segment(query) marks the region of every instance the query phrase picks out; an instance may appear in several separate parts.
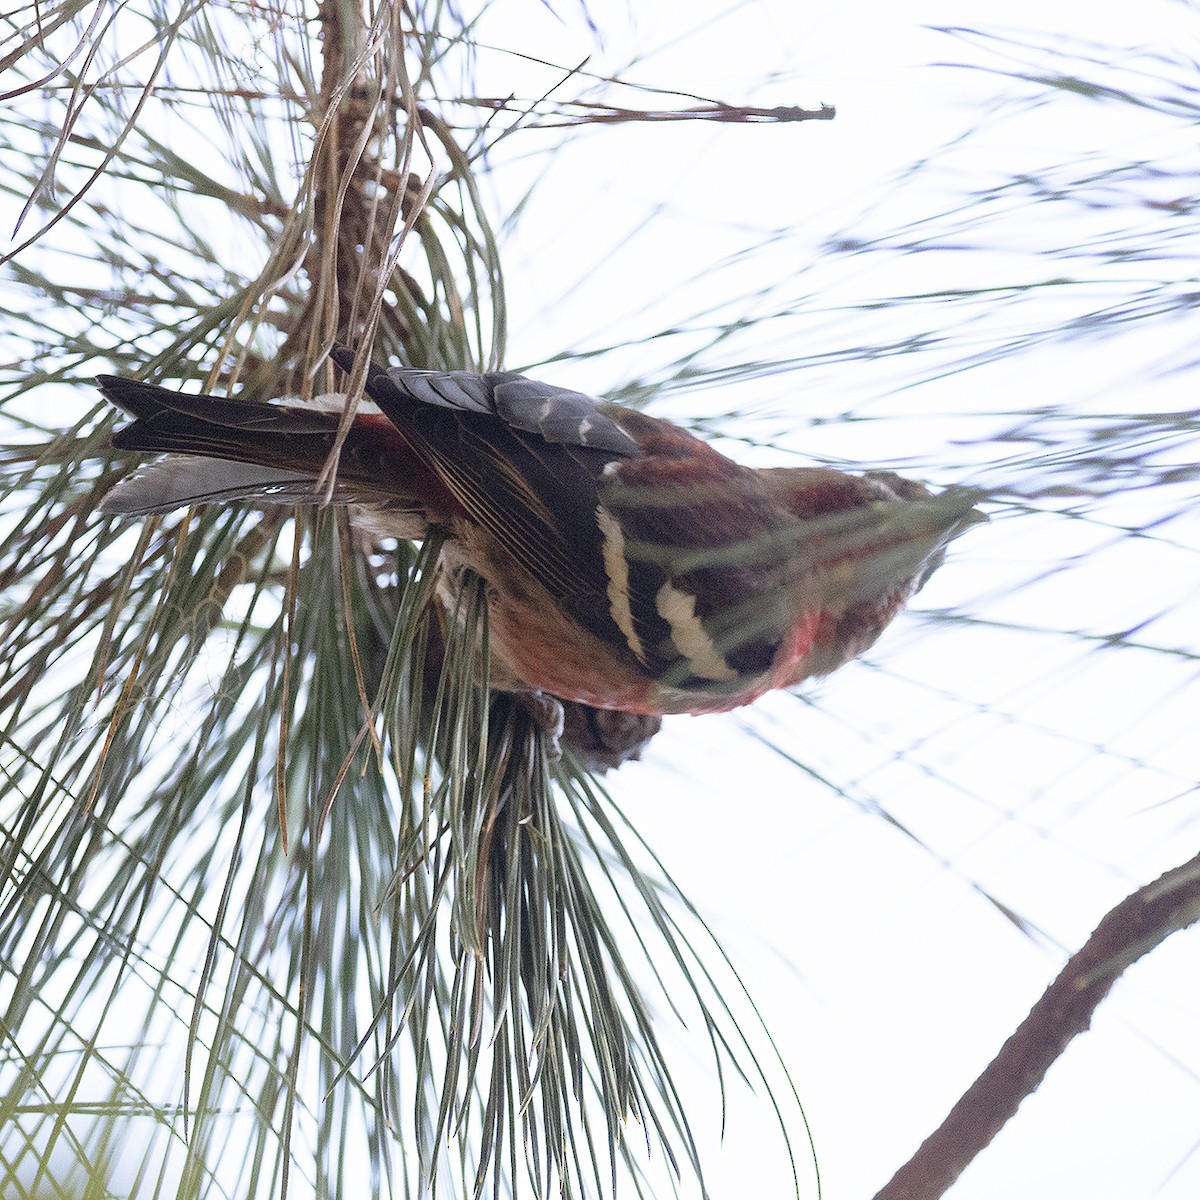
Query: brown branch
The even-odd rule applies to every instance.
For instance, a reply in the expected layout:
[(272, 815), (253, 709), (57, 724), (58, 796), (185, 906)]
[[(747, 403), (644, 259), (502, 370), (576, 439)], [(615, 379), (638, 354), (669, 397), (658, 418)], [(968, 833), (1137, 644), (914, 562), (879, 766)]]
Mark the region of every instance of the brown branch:
[(1072, 1039), (1089, 1027), (1094, 1012), (1124, 970), (1175, 932), (1200, 920), (1200, 859), (1199, 855), (1130, 895), (1107, 914), (1081, 949), (1074, 955), (991, 1062), (952, 1109), (943, 1123), (878, 1193), (874, 1200), (935, 1200), (945, 1192), (1016, 1111), (1022, 1100), (1033, 1092)]
[(519, 102), (513, 98), (485, 97), (459, 97), (456, 103), (503, 112), (534, 114), (526, 123), (526, 128), (554, 128), (582, 124), (608, 124), (638, 122), (670, 122), (701, 120), (729, 123), (790, 123), (815, 120), (829, 121), (836, 117), (836, 108), (824, 103), (817, 109), (807, 109), (800, 106), (778, 106), (767, 108), (713, 102), (680, 109), (635, 109), (606, 104), (579, 101)]

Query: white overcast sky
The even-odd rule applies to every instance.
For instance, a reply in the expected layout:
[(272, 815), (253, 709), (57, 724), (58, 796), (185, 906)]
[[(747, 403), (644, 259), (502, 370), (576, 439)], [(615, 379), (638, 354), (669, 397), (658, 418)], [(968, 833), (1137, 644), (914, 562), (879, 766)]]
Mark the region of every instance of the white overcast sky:
[[(1195, 851), (1198, 697), (1195, 662), (1151, 653), (1106, 653), (1055, 630), (1138, 630), (1147, 643), (1195, 649), (1198, 529), (1184, 495), (1124, 494), (1039, 501), (1040, 514), (1000, 509), (991, 525), (965, 536), (918, 603), (1014, 626), (1005, 632), (903, 619), (864, 661), (810, 690), (813, 703), (776, 695), (743, 716), (674, 719), (645, 759), (612, 778), (613, 791), (725, 943), (779, 1041), (813, 1126), (827, 1196), (869, 1197), (918, 1146), (1109, 907), (1136, 886)], [(1016, 64), (930, 26), (975, 25), (1047, 42), (1084, 33), (1097, 48), (1096, 76), (1133, 89), (1153, 58), (1200, 46), (1200, 16), (1191, 5), (780, 3), (592, 5), (601, 45), (579, 15), (500, 2), (478, 30), (479, 39), (560, 65), (741, 104), (836, 104), (837, 121), (787, 126), (620, 126), (588, 130), (548, 161), (532, 151), (558, 143), (558, 134), (529, 132), (498, 151), (494, 187), (501, 206), (546, 171), (508, 245), (509, 365), (595, 392), (658, 375), (701, 336), (647, 334), (772, 311), (777, 318), (703, 361), (736, 362), (739, 355), (803, 359), (931, 325), (945, 340), (922, 356), (873, 364), (823, 363), (695, 393), (675, 389), (652, 411), (708, 415), (722, 431), (776, 445), (726, 447), (750, 461), (792, 461), (783, 451), (902, 466), (938, 483), (973, 481), (1030, 495), (1071, 476), (992, 438), (1042, 406), (1059, 406), (1055, 452), (1082, 454), (1090, 415), (1195, 408), (1196, 372), (1178, 369), (1195, 337), (1177, 322), (1021, 353), (964, 373), (950, 366), (1074, 311), (1075, 295), (863, 315), (863, 300), (954, 287), (1020, 284), (1056, 268), (1037, 255), (1089, 232), (1090, 217), (1027, 200), (975, 218), (966, 205), (955, 231), (989, 253), (931, 252), (822, 263), (824, 240), (905, 227), (1012, 176), (1145, 159), (1176, 168), (1197, 162), (1194, 129), (1135, 108), (1060, 97), (1050, 105), (1001, 103), (1022, 89), (986, 72), (935, 63)], [(1133, 971), (1004, 1134), (953, 1190), (957, 1200), (1083, 1196), (1182, 1200), (1200, 1195), (1200, 933), (1179, 935)], [(726, 1144), (711, 1154), (716, 1196), (783, 1195), (788, 1182), (766, 1112), (735, 1092)], [(498, 52), (479, 56), (484, 91), (530, 97), (554, 85), (556, 72)], [(1113, 264), (1091, 297), (1138, 291), (1136, 272)], [(743, 731), (762, 733), (843, 790), (832, 792)], [(1123, 531), (1158, 511), (1173, 516), (1159, 543)], [(1035, 941), (1004, 919), (986, 892), (1043, 931)], [(1091, 235), (1101, 244), (1129, 214), (1096, 212)], [(712, 1081), (697, 1037), (695, 1107)], [(630, 108), (682, 102), (625, 91)], [(1167, 202), (1188, 186), (1170, 178), (1150, 201)], [(627, 351), (554, 362), (628, 339)], [(871, 812), (877, 805), (904, 824), (925, 846)], [(809, 422), (845, 412), (860, 418), (816, 429)], [(933, 156), (935, 168), (905, 179), (910, 163)]]
[[(503, 234), (509, 327), (507, 366), (595, 393), (664, 379), (683, 355), (699, 351), (698, 369), (729, 368), (729, 382), (658, 389), (651, 411), (700, 418), (728, 452), (754, 463), (817, 460), (894, 466), (936, 484), (975, 483), (1004, 494), (989, 524), (965, 535), (913, 607), (867, 657), (799, 696), (772, 695), (744, 714), (671, 720), (644, 759), (611, 776), (611, 791), (721, 940), (776, 1038), (812, 1125), (827, 1198), (867, 1200), (929, 1133), (1108, 909), (1139, 884), (1193, 855), (1196, 843), (1198, 526), (1195, 487), (1130, 492), (1118, 478), (1091, 480), (1092, 495), (1069, 494), (1115, 416), (1196, 409), (1195, 333), (1174, 316), (1063, 343), (1037, 341), (1037, 331), (1103, 306), (1195, 289), (1196, 121), (1060, 93), (1051, 102), (995, 73), (1018, 62), (941, 26), (1001, 29), (1026, 44), (1086, 36), (1095, 77), (1137, 93), (1163, 68), (1196, 86), (1181, 64), (1200, 59), (1200, 13), (1188, 2), (963, 4), (644, 1), (495, 0), (476, 28), (479, 90), (496, 96), (583, 95), (571, 67), (669, 93), (595, 86), (594, 98), (635, 108), (681, 108), (687, 92), (737, 105), (836, 105), (836, 121), (787, 125), (643, 124), (515, 134), (497, 146), (485, 187), (498, 219), (532, 186), (520, 220)], [(954, 1200), (1196, 1200), (1200, 1188), (1200, 932), (1178, 935), (1132, 971), (1013, 1123), (953, 1189)], [(724, 1142), (716, 1142), (720, 1100), (701, 1029), (675, 1037), (664, 1014), (693, 1116), (709, 1132), (707, 1160), (714, 1197), (787, 1196), (792, 1183), (767, 1106), (733, 1087)], [(1139, 160), (1163, 168), (1095, 210), (1014, 193), (966, 204), (1023, 172), (1071, 188)], [(930, 239), (923, 251), (846, 257), (823, 252), (827, 243), (895, 230)], [(1059, 261), (1055, 249), (1087, 238), (1096, 246), (1163, 246), (1162, 260)], [(1014, 290), (878, 310), (872, 301), (966, 287)], [(920, 339), (922, 352), (853, 362), (855, 346)], [(1103, 649), (1093, 638), (1120, 631), (1177, 653)], [(752, 324), (715, 348), (703, 349), (714, 328), (741, 320)], [(1086, 283), (1057, 291), (1028, 285), (1071, 270)], [(739, 364), (761, 359), (780, 366), (754, 379), (737, 378)], [(1196, 453), (1164, 437), (1163, 462)], [(1022, 60), (1058, 69), (1061, 58), (1029, 51)], [(1037, 928), (1021, 932), (989, 896)], [(945, 610), (971, 622), (921, 618)], [(1157, 520), (1151, 537), (1127, 532)]]

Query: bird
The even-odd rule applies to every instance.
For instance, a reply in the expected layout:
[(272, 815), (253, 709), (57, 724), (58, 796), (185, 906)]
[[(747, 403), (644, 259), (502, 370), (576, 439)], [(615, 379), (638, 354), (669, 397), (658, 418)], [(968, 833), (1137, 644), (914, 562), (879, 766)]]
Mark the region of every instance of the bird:
[[(441, 530), (438, 596), (449, 613), (467, 578), (483, 579), (488, 611), (491, 688), (644, 716), (727, 711), (835, 670), (867, 649), (940, 563), (951, 540), (983, 518), (970, 489), (949, 487), (936, 496), (925, 485), (884, 470), (853, 472), (825, 466), (751, 467), (738, 463), (689, 430), (637, 410), (513, 373), (438, 371), (370, 364), (353, 418), (339, 437), (346, 395), (265, 402), (183, 393), (123, 376), (103, 375), (97, 381), (104, 398), (133, 419), (111, 437), (116, 450), (165, 455), (118, 483), (100, 503), (105, 514), (135, 517), (202, 503), (346, 504), (355, 522), (374, 536), (416, 539)], [(331, 360), (348, 375), (355, 369), (355, 352), (335, 344)]]

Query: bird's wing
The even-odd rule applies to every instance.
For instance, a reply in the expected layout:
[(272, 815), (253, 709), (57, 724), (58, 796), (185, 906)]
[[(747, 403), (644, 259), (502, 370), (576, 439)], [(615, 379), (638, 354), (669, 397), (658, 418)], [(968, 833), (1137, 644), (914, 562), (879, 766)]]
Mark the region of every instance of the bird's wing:
[(649, 660), (656, 663), (655, 677), (676, 686), (694, 686), (704, 680), (711, 691), (738, 691), (745, 682), (769, 671), (784, 636), (797, 617), (798, 582), (794, 576), (795, 521), (771, 499), (758, 472), (736, 463), (702, 441), (673, 426), (632, 412), (625, 417), (626, 428), (637, 435), (643, 457), (609, 467), (598, 489), (602, 506), (620, 532), (627, 566), (630, 617)]
[[(787, 620), (780, 582), (782, 519), (751, 470), (739, 466), (684, 430), (574, 392), (511, 375), (479, 375), (371, 368), (365, 390), (444, 483), (461, 510), (539, 580), (557, 604), (608, 644), (624, 644), (650, 675), (684, 687), (693, 682), (734, 688), (742, 678), (768, 669)], [(353, 355), (339, 348), (333, 356), (345, 370), (353, 366)]]
[[(622, 635), (611, 617), (601, 531), (597, 523), (597, 483), (608, 463), (639, 454), (636, 442), (592, 398), (512, 375), (379, 369), (371, 366), (365, 390), (441, 484), (453, 503), (445, 513), (450, 524), (464, 518), (533, 575), (556, 603), (603, 641), (620, 644)], [(338, 346), (332, 356), (348, 372), (353, 366), (353, 355)]]

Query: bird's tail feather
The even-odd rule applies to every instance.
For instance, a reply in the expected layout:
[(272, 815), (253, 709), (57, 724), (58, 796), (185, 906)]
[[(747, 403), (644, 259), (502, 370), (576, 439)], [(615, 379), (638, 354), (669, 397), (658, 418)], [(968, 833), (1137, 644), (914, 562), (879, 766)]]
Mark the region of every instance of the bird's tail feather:
[(101, 511), (109, 515), (138, 516), (168, 512), (193, 505), (251, 499), (283, 504), (314, 503), (323, 498), (313, 476), (252, 464), (235, 462), (214, 458), (171, 454), (161, 460), (144, 465), (134, 474), (119, 482), (101, 501)]
[[(414, 509), (414, 475), (423, 471), (402, 436), (374, 405), (363, 405), (339, 446), (338, 434), (344, 397), (323, 398), (312, 405), (263, 403), (184, 393), (122, 377), (105, 375), (97, 380), (104, 397), (135, 419), (114, 433), (111, 444), (118, 449), (169, 455), (161, 464), (152, 464), (117, 486), (104, 501), (104, 511), (133, 515), (166, 511), (190, 504), (256, 498), (288, 503), (358, 500)], [(337, 451), (337, 465), (333, 484), (327, 470)]]
[(119, 449), (147, 452), (170, 452), (226, 458), (236, 461), (318, 472), (334, 446), (339, 419), (332, 413), (301, 408), (228, 399), (207, 395), (189, 395), (122, 377), (103, 375), (98, 380), (101, 392), (112, 403), (135, 418), (134, 422), (115, 432), (112, 445)]

